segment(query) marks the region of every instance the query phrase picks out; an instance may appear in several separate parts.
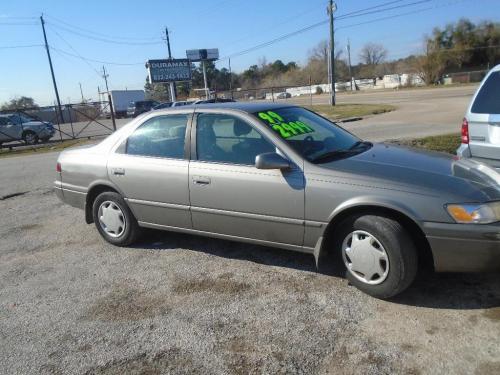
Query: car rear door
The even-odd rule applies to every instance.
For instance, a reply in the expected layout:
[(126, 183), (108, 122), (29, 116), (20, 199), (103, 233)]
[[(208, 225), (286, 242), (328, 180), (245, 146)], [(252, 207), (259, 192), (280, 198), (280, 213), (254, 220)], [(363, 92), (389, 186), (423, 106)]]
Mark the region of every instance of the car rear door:
[(20, 120), (17, 115), (12, 115), (11, 118), (6, 116), (4, 117), (0, 117), (0, 142), (9, 142), (19, 140), (22, 138), (22, 132), (23, 128)]
[(255, 167), (255, 156), (262, 153), (276, 151), (276, 146), (257, 131), (254, 125), (238, 116), (231, 114), (217, 113), (213, 111), (202, 112), (196, 114), (191, 136), (193, 140), (192, 158), (189, 169), (189, 185), (193, 226), (196, 230), (258, 240), (301, 246), (303, 242), (304, 226), (304, 177), (301, 169), (296, 166), (289, 170), (260, 170)]
[(474, 98), (467, 117), (469, 125), (469, 136), (470, 138), (469, 145), (472, 157), (490, 159), (500, 159), (500, 69), (490, 73), (483, 82), (480, 88)]
[(175, 114), (150, 116), (109, 156), (107, 166), (109, 178), (119, 187), (138, 221), (146, 224), (184, 228), (192, 228), (189, 208), (188, 177), (189, 153), (187, 128), (192, 116), (191, 112)]

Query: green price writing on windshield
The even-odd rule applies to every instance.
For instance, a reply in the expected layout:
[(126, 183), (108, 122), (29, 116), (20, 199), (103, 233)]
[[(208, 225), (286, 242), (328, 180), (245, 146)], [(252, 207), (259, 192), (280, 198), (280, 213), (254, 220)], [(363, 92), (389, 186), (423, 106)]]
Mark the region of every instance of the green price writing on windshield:
[(315, 132), (312, 128), (306, 124), (300, 121), (287, 121), (281, 116), (275, 112), (271, 111), (265, 112), (258, 112), (258, 117), (267, 122), (272, 128), (274, 130), (279, 133), (281, 137), (286, 139), (295, 135), (310, 133)]

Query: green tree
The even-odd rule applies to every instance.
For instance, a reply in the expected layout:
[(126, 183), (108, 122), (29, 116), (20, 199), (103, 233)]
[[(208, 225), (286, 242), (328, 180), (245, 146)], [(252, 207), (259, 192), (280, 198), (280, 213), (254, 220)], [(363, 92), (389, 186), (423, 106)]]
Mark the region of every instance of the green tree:
[(147, 99), (155, 100), (159, 102), (165, 102), (170, 100), (169, 90), (167, 87), (168, 84), (162, 83), (150, 83), (149, 78), (150, 77), (146, 77), (146, 80), (144, 88), (145, 92), (145, 95)]

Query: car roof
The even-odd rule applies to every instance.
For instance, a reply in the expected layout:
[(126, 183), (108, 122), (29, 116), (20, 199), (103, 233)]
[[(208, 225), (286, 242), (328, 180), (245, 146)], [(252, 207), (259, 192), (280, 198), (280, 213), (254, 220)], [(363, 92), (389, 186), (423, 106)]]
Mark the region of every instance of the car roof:
[(297, 105), (281, 103), (255, 102), (250, 103), (246, 102), (224, 102), (222, 103), (196, 104), (187, 105), (187, 106), (182, 107), (188, 109), (188, 108), (215, 109), (228, 109), (237, 110), (250, 113), (258, 112), (266, 110), (270, 110), (282, 108), (287, 107), (292, 107)]

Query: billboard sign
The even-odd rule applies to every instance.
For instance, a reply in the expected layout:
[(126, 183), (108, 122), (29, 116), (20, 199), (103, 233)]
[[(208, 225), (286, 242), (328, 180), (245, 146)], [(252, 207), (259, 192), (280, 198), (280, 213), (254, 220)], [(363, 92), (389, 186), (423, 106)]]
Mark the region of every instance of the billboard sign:
[(193, 62), (204, 61), (213, 61), (218, 59), (219, 57), (219, 53), (218, 49), (214, 48), (216, 49), (203, 49), (187, 50), (186, 53), (187, 59), (188, 59)]
[(149, 60), (146, 65), (149, 75), (149, 81), (153, 83), (183, 81), (187, 81), (191, 80), (191, 65), (189, 59), (162, 59), (160, 60)]

